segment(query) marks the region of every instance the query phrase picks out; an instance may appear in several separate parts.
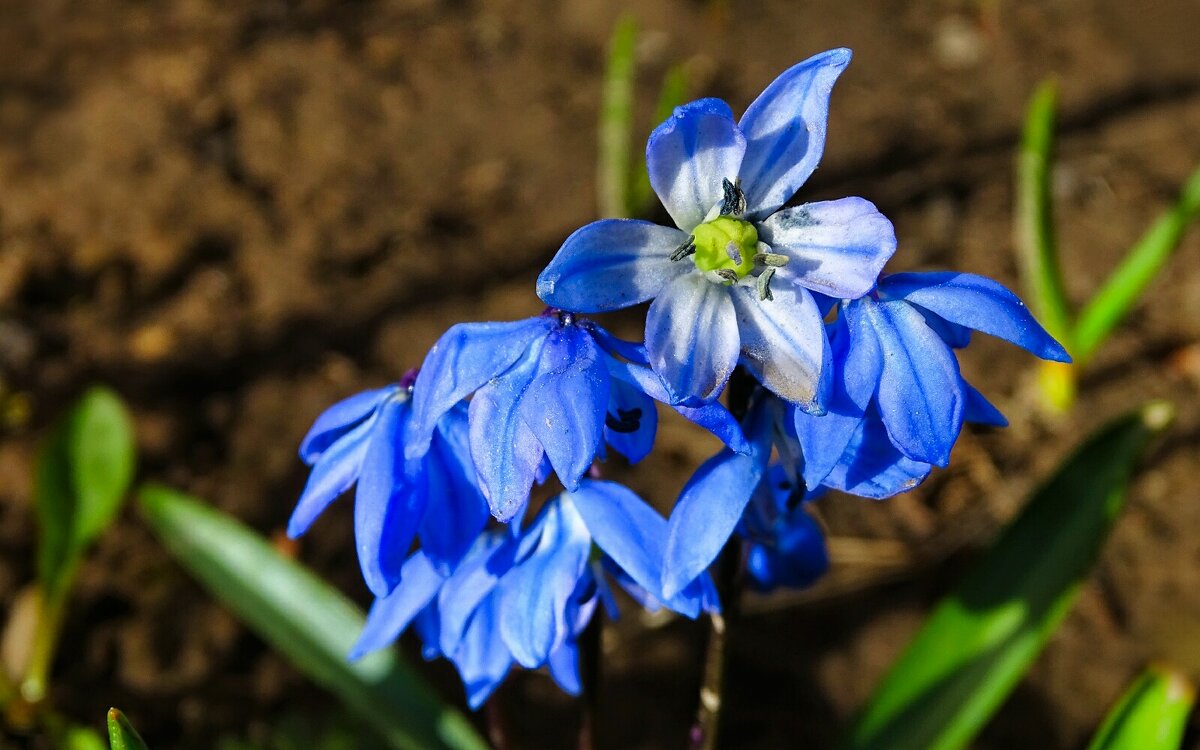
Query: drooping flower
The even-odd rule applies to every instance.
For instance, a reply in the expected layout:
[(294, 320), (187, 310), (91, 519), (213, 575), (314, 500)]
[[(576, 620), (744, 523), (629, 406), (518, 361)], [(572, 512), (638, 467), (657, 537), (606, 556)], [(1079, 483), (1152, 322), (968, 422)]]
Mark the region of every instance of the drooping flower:
[(883, 498), (911, 489), (923, 481), (933, 466), (945, 466), (965, 421), (1002, 426), (1007, 423), (1002, 414), (962, 378), (954, 349), (967, 345), (972, 329), (1009, 341), (1044, 359), (1068, 363), (1071, 357), (1035, 320), (1020, 300), (1002, 285), (977, 275), (942, 272), (897, 274), (881, 277), (876, 292), (856, 300), (842, 300), (830, 335), (833, 354), (832, 385), (826, 416), (815, 418), (796, 410), (794, 426), (804, 454), (803, 478), (808, 487), (823, 485), (866, 497)]
[(514, 662), (529, 669), (546, 665), (562, 689), (576, 695), (580, 689), (577, 641), (601, 601), (613, 618), (617, 614), (608, 579), (616, 581), (649, 607), (661, 603), (691, 618), (717, 606), (711, 581), (704, 576), (670, 599), (661, 595), (661, 566), (668, 522), (627, 488), (609, 481), (583, 480), (575, 492), (562, 493), (547, 503), (527, 530), (512, 528), (485, 533), (465, 560), (448, 579), (441, 578), (417, 552), (408, 560), (401, 585), (388, 597), (377, 600), (352, 655), (356, 657), (391, 643), (414, 622), (429, 656), (445, 656), (459, 668), (472, 707), (478, 707), (502, 681)]
[(697, 404), (717, 398), (739, 361), (773, 392), (808, 411), (821, 412), (822, 369), (829, 356), (821, 316), (810, 290), (841, 299), (854, 299), (868, 292), (897, 245), (892, 224), (868, 201), (854, 197), (779, 210), (815, 170), (824, 148), (829, 99), (835, 81), (851, 60), (850, 50), (836, 49), (815, 56), (787, 70), (770, 84), (736, 123), (726, 102), (707, 98), (682, 106), (652, 133), (646, 149), (651, 183), (678, 228), (625, 219), (601, 220), (572, 233), (538, 280), (538, 295), (550, 305), (583, 313), (609, 311), (652, 300), (645, 329), (650, 365), (662, 376), (672, 403)]
[[(430, 350), (415, 384), (412, 433), (405, 449), (410, 462), (422, 459), (435, 426), (445, 411), (473, 393), (468, 411), (470, 451), (483, 492), (496, 518), (506, 522), (524, 507), (533, 483), (545, 477), (550, 466), (568, 490), (574, 490), (595, 459), (603, 456), (605, 443), (636, 463), (650, 451), (657, 422), (653, 399), (667, 400), (660, 381), (644, 366), (646, 353), (640, 346), (621, 341), (591, 321), (554, 309), (540, 316), (516, 322), (458, 324), (449, 329)], [(718, 403), (676, 409), (738, 450), (747, 449), (736, 420)]]
[(412, 416), (412, 374), (397, 384), (353, 395), (320, 414), (302, 443), (299, 455), (313, 470), (288, 524), (288, 535), (294, 538), (302, 535), (333, 500), (357, 483), (354, 512), (356, 548), (364, 579), (375, 596), (386, 596), (401, 578), (401, 568), (414, 537), (419, 535), (428, 560), (445, 574), (460, 560), (487, 521), (487, 507), (478, 489), (467, 449), (467, 408), (460, 402), (438, 416), (422, 460), (406, 464), (404, 453), (407, 429)]
[(738, 532), (746, 541), (746, 573), (749, 584), (758, 591), (767, 592), (780, 587), (799, 589), (809, 587), (829, 569), (829, 556), (823, 533), (819, 525), (806, 509), (807, 503), (825, 493), (822, 487), (806, 492), (802, 483), (797, 483), (793, 472), (778, 463), (771, 466), (757, 487), (743, 516)]

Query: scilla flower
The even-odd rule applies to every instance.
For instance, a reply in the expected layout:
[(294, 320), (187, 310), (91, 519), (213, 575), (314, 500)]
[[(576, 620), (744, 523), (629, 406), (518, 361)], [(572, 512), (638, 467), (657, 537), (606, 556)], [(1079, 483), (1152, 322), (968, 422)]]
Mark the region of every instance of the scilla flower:
[[(495, 517), (506, 522), (524, 507), (534, 481), (544, 477), (547, 461), (567, 489), (574, 490), (607, 443), (634, 462), (645, 456), (653, 443), (656, 416), (652, 397), (666, 399), (659, 380), (636, 362), (646, 356), (640, 347), (615, 338), (602, 328), (571, 313), (551, 310), (540, 316), (516, 322), (455, 324), (430, 350), (415, 384), (412, 433), (405, 449), (410, 462), (422, 459), (441, 415), (472, 393), (468, 415), (470, 451), (481, 487)], [(695, 408), (681, 407), (677, 410), (736, 449), (746, 450), (737, 421), (718, 403)]]
[(900, 273), (881, 278), (876, 292), (857, 300), (841, 302), (831, 338), (834, 363), (827, 415), (817, 418), (796, 411), (795, 428), (804, 453), (803, 479), (810, 488), (820, 484), (867, 497), (884, 498), (917, 486), (934, 466), (946, 466), (964, 421), (1005, 426), (1004, 416), (962, 378), (953, 349), (967, 345), (972, 329), (1007, 340), (1046, 360), (1069, 362), (1069, 355), (1036, 321), (1017, 297), (997, 282), (968, 273)]
[(388, 594), (400, 579), (402, 565), (415, 535), (419, 535), (428, 560), (446, 574), (465, 553), (488, 519), (467, 453), (467, 416), (465, 404), (457, 404), (440, 417), (429, 439), (430, 447), (421, 460), (406, 467), (404, 456), (405, 433), (411, 416), (412, 373), (396, 385), (357, 394), (332, 406), (318, 417), (300, 447), (300, 456), (313, 470), (288, 524), (288, 535), (294, 538), (303, 534), (331, 502), (355, 484), (355, 542), (364, 579), (376, 597)]
[(829, 556), (821, 528), (804, 506), (825, 492), (823, 487), (807, 492), (781, 463), (770, 467), (756, 489), (737, 532), (747, 541), (746, 566), (747, 580), (756, 590), (767, 592), (779, 587), (798, 589), (810, 586), (829, 569)]
[(820, 376), (828, 355), (821, 315), (810, 290), (841, 299), (857, 298), (869, 291), (897, 244), (891, 223), (866, 199), (849, 198), (780, 210), (816, 168), (824, 147), (829, 98), (834, 82), (850, 61), (850, 50), (836, 48), (798, 64), (773, 81), (736, 122), (726, 102), (707, 98), (683, 106), (653, 132), (646, 147), (650, 181), (678, 229), (632, 220), (604, 220), (587, 225), (570, 236), (538, 280), (538, 295), (550, 305), (584, 313), (614, 310), (650, 300), (645, 339), (651, 365), (663, 379), (672, 402), (692, 405), (716, 398), (739, 361), (777, 395), (808, 410), (820, 412)]
[(660, 596), (661, 565), (667, 522), (629, 489), (609, 481), (583, 480), (575, 492), (563, 493), (548, 502), (527, 530), (508, 529), (486, 533), (450, 578), (442, 579), (417, 552), (406, 564), (402, 582), (391, 595), (375, 603), (353, 655), (358, 656), (389, 644), (414, 621), (429, 655), (443, 655), (455, 663), (463, 678), (471, 707), (478, 707), (502, 681), (514, 662), (529, 669), (546, 665), (562, 689), (575, 695), (580, 691), (577, 642), (601, 601), (613, 617), (617, 616), (609, 582), (610, 576), (639, 599), (650, 598), (692, 618), (717, 606), (711, 581), (704, 576), (674, 598)]

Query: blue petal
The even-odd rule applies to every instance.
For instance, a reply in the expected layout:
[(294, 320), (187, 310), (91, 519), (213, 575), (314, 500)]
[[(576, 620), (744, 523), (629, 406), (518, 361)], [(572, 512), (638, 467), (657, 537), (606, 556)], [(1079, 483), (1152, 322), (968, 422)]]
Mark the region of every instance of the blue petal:
[(581, 578), (586, 572), (591, 546), (591, 538), (583, 521), (570, 503), (552, 500), (545, 507), (535, 526), (540, 527), (540, 537), (533, 553), (501, 579), (498, 590), (502, 602), (500, 626), (501, 635), (516, 661), (527, 668), (535, 668), (545, 663), (552, 652), (573, 635), (567, 606)]
[(928, 326), (932, 329), (951, 347), (957, 349), (964, 348), (969, 345), (973, 332), (971, 328), (952, 323), (929, 311), (921, 308), (917, 308), (922, 314)]
[(751, 219), (761, 219), (771, 214), (790, 199), (817, 167), (824, 149), (830, 95), (835, 81), (851, 60), (849, 49), (835, 49), (817, 55), (790, 68), (773, 81), (747, 109), (739, 122), (747, 142), (740, 174)]
[(833, 387), (826, 414), (822, 416), (813, 416), (796, 409), (794, 423), (803, 454), (803, 478), (807, 488), (817, 487), (838, 462), (861, 421), (878, 385), (884, 363), (875, 335), (863, 317), (852, 312), (842, 316), (834, 323), (831, 345), (834, 376)]
[(824, 480), (825, 486), (859, 496), (875, 499), (883, 499), (915, 488), (927, 477), (932, 465), (910, 459), (894, 446), (878, 414), (871, 413), (863, 421), (847, 448), (843, 459)]
[(610, 395), (610, 380), (603, 353), (586, 330), (577, 325), (568, 325), (548, 335), (542, 357), (545, 361), (552, 362), (555, 369), (540, 375), (533, 381), (520, 401), (520, 411), (525, 423), (537, 438), (563, 484), (569, 490), (573, 490), (595, 459), (602, 438)]
[(698, 601), (673, 602), (662, 593), (663, 565), (669, 523), (631, 490), (614, 482), (586, 481), (577, 492), (562, 496), (573, 503), (594, 541), (633, 582), (660, 602), (684, 607), (681, 613), (689, 617), (696, 617), (699, 607)]
[(916, 461), (945, 466), (962, 426), (964, 401), (957, 361), (951, 349), (925, 322), (921, 314), (905, 302), (875, 302), (864, 298), (854, 309), (868, 318), (873, 326), (884, 360), (878, 392), (878, 404), (891, 439), (904, 454)]
[(364, 457), (355, 496), (355, 541), (361, 568), (368, 587), (378, 597), (387, 596), (399, 580), (400, 571), (425, 510), (427, 496), (420, 482), (411, 482), (405, 475), (401, 440), (409, 407), (408, 402), (392, 399), (380, 407), (377, 420)]
[(442, 415), (486, 383), (505, 372), (526, 355), (531, 346), (548, 332), (555, 323), (549, 318), (540, 316), (519, 321), (500, 323), (468, 323), (454, 325), (441, 337), (427, 355), (413, 387), (413, 416), (405, 447), (406, 458), (410, 461), (418, 459), (426, 452), (437, 424)]
[(733, 304), (736, 310), (741, 346), (741, 361), (764, 386), (782, 398), (803, 408), (820, 411), (823, 405), (819, 403), (820, 381), (828, 347), (823, 321), (810, 292), (778, 279), (771, 287), (773, 298), (760, 300), (754, 285), (738, 285), (731, 288)]
[(330, 503), (353, 485), (359, 474), (371, 433), (375, 425), (375, 418), (369, 418), (336, 441), (329, 449), (323, 452), (313, 468), (305, 487), (289, 520), (287, 529), (288, 537), (295, 538), (303, 534)]
[(633, 363), (648, 366), (649, 362), (648, 355), (644, 344), (626, 341), (615, 336), (603, 328), (593, 323), (589, 322), (586, 324), (599, 345), (603, 350), (611, 355), (623, 358)]
[(499, 597), (492, 595), (474, 612), (463, 638), (454, 653), (448, 655), (458, 669), (466, 691), (468, 704), (473, 710), (478, 709), (504, 680), (511, 668), (513, 660), (500, 636), (500, 604)]
[(790, 280), (804, 288), (839, 299), (854, 299), (862, 296), (875, 287), (880, 273), (895, 251), (897, 243), (893, 224), (870, 202), (861, 198), (852, 197), (832, 201), (813, 203), (781, 210), (768, 217), (759, 227), (759, 238), (771, 246), (773, 252), (786, 255), (790, 261), (777, 271), (777, 277)]
[(653, 131), (649, 138), (646, 152), (647, 166), (652, 187), (679, 228), (690, 233), (724, 197), (723, 180), (736, 181), (747, 143), (734, 120), (729, 106), (723, 101), (711, 98), (694, 101), (676, 108), (672, 116)]
[(605, 312), (625, 308), (651, 299), (672, 279), (689, 269), (691, 262), (674, 262), (669, 258), (675, 249), (689, 240), (682, 231), (639, 220), (625, 219), (606, 219), (589, 224), (575, 231), (564, 243), (550, 263), (540, 274), (537, 281), (537, 294), (546, 304), (569, 311), (583, 313)]
[(543, 461), (544, 451), (540, 441), (522, 417), (519, 409), (520, 401), (537, 373), (543, 342), (539, 342), (524, 358), (508, 372), (479, 389), (469, 404), (469, 436), (472, 456), (481, 488), (494, 516), (501, 521), (508, 521), (524, 506)]
[(455, 652), (459, 643), (464, 637), (472, 615), (495, 589), (501, 577), (509, 571), (514, 563), (517, 544), (512, 538), (501, 534), (488, 534), (480, 537), (475, 546), (458, 566), (452, 576), (445, 581), (438, 595), (439, 629), (438, 644), (442, 653), (451, 654)]
[(443, 417), (434, 436), (430, 450), (423, 462), (423, 477), (429, 502), (419, 529), (422, 549), (433, 565), (442, 575), (448, 575), (467, 552), (486, 525), (489, 514), (488, 506), (479, 489), (469, 451), (466, 403), (461, 403)]
[(747, 430), (752, 442), (752, 453), (748, 455), (737, 454), (725, 449), (701, 465), (685, 486), (670, 516), (663, 569), (663, 593), (669, 600), (704, 572), (717, 557), (736, 527), (749, 500), (765, 471), (771, 449), (772, 423), (769, 410), (764, 403), (751, 411)]
[(964, 380), (962, 384), (965, 397), (964, 420), (973, 423), (999, 427), (1008, 427), (1008, 419), (976, 389)]
[[(610, 387), (610, 400), (608, 406), (608, 414), (613, 420), (606, 420), (604, 437), (608, 444), (632, 463), (637, 463), (650, 453), (655, 439), (658, 417), (654, 400), (643, 392), (635, 383), (623, 377), (630, 365), (609, 359)], [(657, 381), (657, 377), (650, 373), (650, 377)]]
[(581, 693), (582, 687), (579, 665), (579, 656), (577, 643), (569, 640), (553, 652), (547, 665), (551, 676), (563, 691), (572, 696), (577, 696)]
[(949, 272), (931, 273), (906, 273), (887, 276), (880, 283), (880, 293), (890, 299), (902, 299), (931, 312), (952, 323), (968, 327), (1013, 343), (1041, 358), (1059, 362), (1070, 362), (1071, 358), (1062, 346), (1040, 326), (1017, 296), (997, 282), (978, 275)]
[(405, 630), (421, 611), (433, 601), (445, 579), (434, 568), (422, 552), (417, 551), (404, 563), (401, 573), (401, 583), (386, 597), (376, 599), (371, 607), (363, 630), (349, 655), (349, 660), (357, 660), (366, 654), (389, 645)]
[[(720, 403), (714, 401), (703, 405), (692, 407), (676, 404), (671, 407), (690, 421), (707, 430), (736, 452), (747, 453), (751, 449), (735, 417)], [(654, 399), (666, 403), (670, 403), (670, 398), (661, 379), (651, 369), (609, 360), (609, 370), (615, 382), (633, 383), (644, 393)]]
[(674, 280), (650, 305), (647, 320), (646, 343), (652, 366), (666, 387), (669, 403), (697, 406), (713, 400), (719, 396), (737, 363), (740, 344), (737, 319), (727, 287), (709, 281), (698, 273), (690, 273)]
[(382, 400), (396, 390), (395, 385), (384, 388), (369, 390), (351, 396), (335, 404), (319, 415), (302, 441), (299, 451), (301, 459), (306, 463), (311, 465), (319, 458), (321, 454), (352, 429), (370, 416)]

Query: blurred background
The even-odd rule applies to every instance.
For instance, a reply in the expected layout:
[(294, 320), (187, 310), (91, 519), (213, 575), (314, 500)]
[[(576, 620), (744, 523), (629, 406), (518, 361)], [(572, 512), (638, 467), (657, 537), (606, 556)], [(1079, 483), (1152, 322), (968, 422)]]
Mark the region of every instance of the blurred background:
[[(0, 4), (0, 595), (6, 609), (33, 574), (35, 531), (28, 479), (38, 436), (89, 383), (109, 383), (131, 404), (141, 453), (139, 473), (199, 495), (265, 533), (279, 535), (306, 475), (295, 448), (313, 418), (337, 398), (399, 378), (454, 321), (519, 318), (540, 311), (532, 281), (570, 231), (596, 217), (596, 129), (607, 43), (622, 4), (597, 0), (125, 1), (9, 0)], [(1012, 239), (1013, 157), (1027, 100), (1040, 79), (1056, 75), (1061, 93), (1058, 161), (1052, 182), (1068, 296), (1085, 300), (1200, 161), (1200, 7), (1195, 0), (899, 3), (645, 0), (629, 7), (639, 22), (636, 150), (641, 151), (663, 70), (682, 61), (692, 96), (723, 96), (738, 112), (783, 69), (827, 47), (851, 46), (856, 57), (834, 92), (825, 158), (800, 200), (863, 195), (895, 221), (901, 246), (890, 269), (952, 269), (988, 275), (1018, 289)], [(1009, 430), (964, 432), (951, 465), (914, 492), (883, 503), (831, 496), (816, 508), (829, 533), (834, 569), (823, 583), (802, 594), (753, 600), (733, 646), (727, 730), (740, 747), (827, 746), (962, 567), (1086, 431), (1152, 396), (1177, 405), (1178, 423), (1135, 484), (1131, 504), (1076, 608), (976, 747), (1078, 748), (1144, 662), (1162, 656), (1200, 673), (1200, 233), (1192, 233), (1084, 378), (1075, 410), (1050, 418), (1035, 409), (1031, 357), (983, 337), (962, 355), (964, 373), (1010, 417)], [(54, 671), (54, 703), (66, 715), (95, 718), (119, 704), (157, 748), (210, 749), (221, 736), (253, 737), (291, 712), (321, 713), (331, 703), (183, 574), (130, 509), (83, 566)], [(701, 626), (683, 621), (643, 622), (633, 611), (607, 634), (600, 746), (677, 747), (687, 731), (700, 672)], [(544, 675), (515, 673), (501, 693), (516, 747), (560, 746), (573, 737), (573, 708)], [(668, 420), (650, 469), (616, 474), (664, 510), (715, 442)], [(335, 505), (294, 552), (363, 604), (368, 602), (352, 552), (350, 503)], [(456, 700), (461, 691), (444, 663), (422, 667)], [(637, 315), (610, 321), (626, 337), (639, 337)]]

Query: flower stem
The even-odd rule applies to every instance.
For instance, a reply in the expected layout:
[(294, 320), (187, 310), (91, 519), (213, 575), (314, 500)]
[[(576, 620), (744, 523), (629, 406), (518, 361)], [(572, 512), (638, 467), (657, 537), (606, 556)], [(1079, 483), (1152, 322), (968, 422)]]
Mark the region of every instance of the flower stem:
[(603, 613), (599, 606), (580, 638), (579, 643), (581, 687), (582, 691), (580, 700), (581, 712), (578, 745), (579, 750), (592, 750), (595, 746), (595, 733), (597, 722), (599, 687), (601, 671), (601, 639), (603, 627)]
[[(729, 633), (738, 618), (744, 578), (745, 561), (742, 540), (735, 535), (729, 539), (718, 558), (714, 581), (720, 599), (722, 612), (709, 615), (709, 626), (704, 665), (704, 674), (699, 696), (697, 715), (688, 740), (691, 750), (716, 750), (720, 719), (723, 707), (724, 685)], [(755, 385), (755, 379), (739, 367), (733, 374), (727, 387), (729, 411), (740, 420), (746, 415)]]

